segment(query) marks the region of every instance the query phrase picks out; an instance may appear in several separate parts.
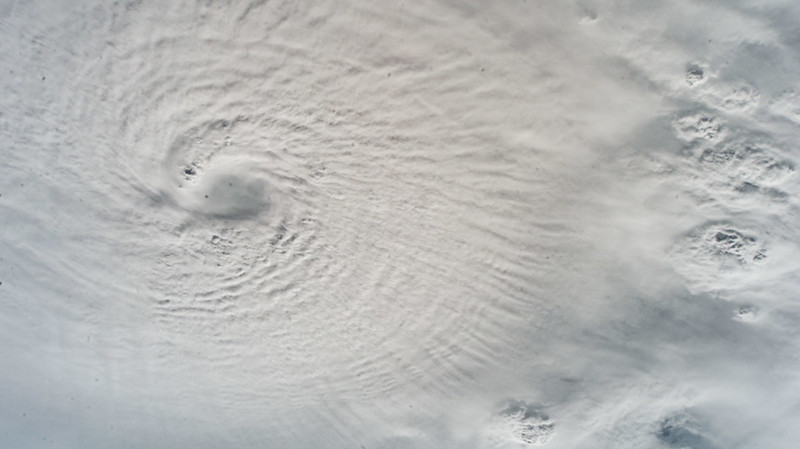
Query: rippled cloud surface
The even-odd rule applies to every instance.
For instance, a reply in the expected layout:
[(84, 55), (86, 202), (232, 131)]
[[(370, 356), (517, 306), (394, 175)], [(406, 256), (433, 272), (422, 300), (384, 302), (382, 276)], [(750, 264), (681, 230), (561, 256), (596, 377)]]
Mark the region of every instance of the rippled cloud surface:
[(775, 0), (639, 2), (530, 0), (502, 2), (440, 0), (401, 2), (227, 0), (223, 1), (35, 2), (0, 0), (0, 446), (12, 448), (531, 448), (793, 448), (800, 439), (799, 255), (800, 9), (796, 2)]

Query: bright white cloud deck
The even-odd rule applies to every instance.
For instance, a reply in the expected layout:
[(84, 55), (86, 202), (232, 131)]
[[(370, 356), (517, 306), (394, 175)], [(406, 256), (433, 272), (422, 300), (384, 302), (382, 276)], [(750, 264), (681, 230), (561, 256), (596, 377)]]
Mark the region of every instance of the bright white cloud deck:
[(0, 359), (0, 447), (391, 448), (792, 448), (798, 440), (798, 246), (798, 138), (800, 134), (799, 6), (790, 1), (565, 2), (528, 0), (495, 4), (475, 1), (369, 2), (228, 1), (224, 2), (0, 2)]

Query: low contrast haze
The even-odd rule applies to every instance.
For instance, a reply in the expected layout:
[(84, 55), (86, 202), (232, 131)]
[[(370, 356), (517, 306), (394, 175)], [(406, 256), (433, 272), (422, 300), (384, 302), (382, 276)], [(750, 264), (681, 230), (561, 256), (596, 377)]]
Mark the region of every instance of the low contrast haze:
[(800, 441), (800, 186), (800, 3), (788, 0), (673, 1), (431, 0), (403, 2), (243, 0), (0, 1), (0, 448), (526, 449), (790, 449)]

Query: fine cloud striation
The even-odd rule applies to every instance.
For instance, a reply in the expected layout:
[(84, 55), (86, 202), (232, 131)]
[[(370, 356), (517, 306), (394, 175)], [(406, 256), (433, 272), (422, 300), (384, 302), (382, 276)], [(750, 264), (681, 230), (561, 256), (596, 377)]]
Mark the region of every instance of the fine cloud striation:
[(60, 2), (0, 1), (0, 360), (0, 447), (131, 448), (553, 449), (794, 448), (799, 440), (800, 373), (798, 327), (800, 320), (800, 195), (800, 53), (796, 26), (800, 5), (789, 0), (643, 2), (526, 0), (499, 3), (441, 0), (415, 2), (297, 1), (279, 0)]

